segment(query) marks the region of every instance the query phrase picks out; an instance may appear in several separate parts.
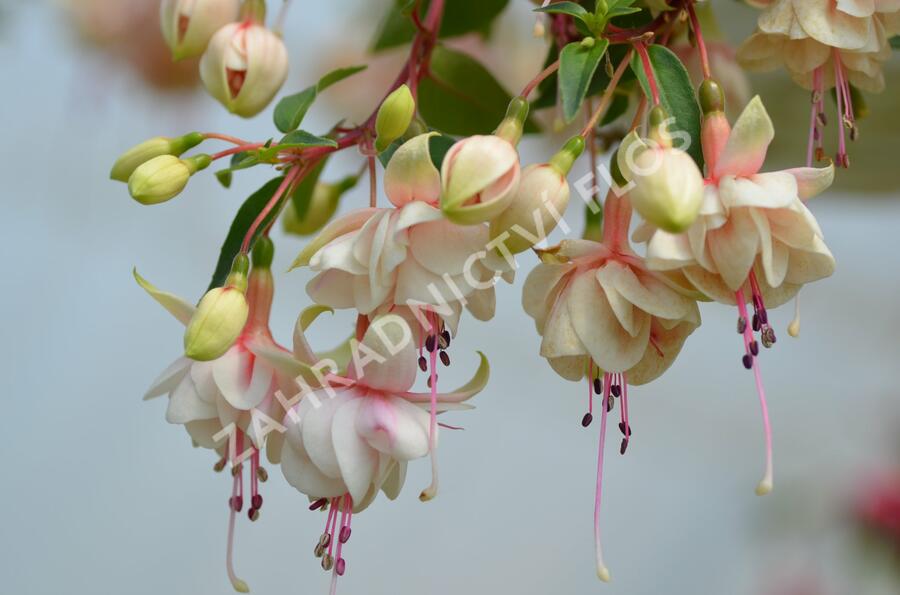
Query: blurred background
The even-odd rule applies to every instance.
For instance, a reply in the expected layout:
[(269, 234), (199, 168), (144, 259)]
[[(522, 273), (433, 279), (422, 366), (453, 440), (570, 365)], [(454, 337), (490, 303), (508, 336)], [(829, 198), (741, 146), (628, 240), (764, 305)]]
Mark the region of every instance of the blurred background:
[[(774, 493), (762, 499), (753, 494), (763, 463), (762, 431), (752, 378), (742, 369), (732, 310), (704, 305), (704, 321), (668, 374), (631, 394), (634, 439), (624, 458), (609, 448), (603, 511), (605, 551), (614, 581), (606, 586), (594, 577), (591, 523), (598, 424), (583, 430), (584, 386), (562, 381), (538, 356), (539, 338), (520, 306), (521, 283), (534, 262), (524, 255), (516, 285), (498, 287), (498, 316), (487, 324), (465, 318), (454, 348), (451, 385), (475, 369), (475, 349), (487, 352), (494, 372), (490, 386), (474, 400), (478, 410), (449, 417), (466, 431), (444, 434), (441, 451), (442, 493), (425, 506), (416, 497), (428, 480), (428, 462), (411, 465), (407, 488), (394, 504), (382, 498), (356, 520), (339, 593), (367, 595), (478, 593), (652, 595), (836, 595), (900, 594), (900, 405), (897, 382), (900, 287), (900, 168), (896, 166), (898, 59), (888, 64), (888, 93), (868, 98), (870, 113), (851, 152), (852, 170), (838, 172), (838, 185), (812, 205), (839, 265), (835, 276), (804, 290), (802, 337), (789, 339), (790, 306), (773, 314), (782, 340), (761, 360), (774, 424), (776, 480)], [(133, 266), (159, 286), (190, 298), (202, 295), (232, 216), (243, 198), (265, 181), (267, 171), (240, 172), (226, 191), (209, 175), (198, 176), (179, 199), (150, 209), (139, 206), (107, 175), (114, 157), (141, 139), (201, 129), (263, 139), (272, 134), (271, 108), (250, 122), (230, 116), (196, 85), (196, 64), (171, 65), (159, 36), (155, 0), (73, 0), (69, 3), (0, 1), (3, 215), (0, 219), (8, 262), (1, 296), (5, 317), (0, 359), (7, 437), (0, 444), (5, 464), (0, 494), (0, 591), (14, 595), (101, 594), (211, 595), (232, 593), (223, 568), (230, 479), (212, 472), (213, 454), (194, 449), (182, 428), (164, 423), (164, 401), (140, 402), (144, 389), (181, 349), (181, 327), (145, 295), (130, 277)], [(237, 571), (258, 594), (325, 593), (330, 580), (311, 553), (323, 521), (274, 469), (260, 522), (238, 524)], [(292, 71), (283, 92), (300, 90), (334, 67), (361, 63), (386, 1), (295, 2), (285, 27)], [(542, 66), (545, 42), (532, 37), (531, 4), (511, 0), (488, 42), (473, 36), (453, 43), (481, 56), (508, 89), (517, 90)], [(768, 168), (801, 163), (809, 96), (778, 74), (749, 80), (772, 112), (778, 134)], [(403, 49), (375, 57), (369, 71), (330, 90), (307, 117), (310, 129), (324, 132), (338, 117), (358, 118), (370, 111), (404, 56)], [(279, 275), (272, 327), (276, 338), (288, 343), (295, 316), (305, 304), (306, 271)], [(755, 12), (735, 1), (715, 1), (726, 39), (738, 43), (753, 27)], [(312, 344), (328, 348), (349, 329), (350, 318), (338, 316), (313, 326)], [(304, 242), (276, 232), (276, 268), (284, 271)], [(564, 136), (523, 143), (524, 162), (544, 159)], [(349, 151), (330, 163), (326, 179), (357, 170), (361, 156)], [(359, 188), (342, 200), (342, 211), (363, 204), (365, 191)]]

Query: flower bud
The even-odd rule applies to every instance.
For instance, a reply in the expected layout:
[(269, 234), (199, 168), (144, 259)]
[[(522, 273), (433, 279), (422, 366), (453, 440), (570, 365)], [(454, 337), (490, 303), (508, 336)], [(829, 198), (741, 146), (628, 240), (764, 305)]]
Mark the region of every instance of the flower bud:
[(623, 141), (617, 154), (618, 164), (623, 176), (634, 184), (628, 195), (635, 210), (648, 222), (666, 231), (673, 233), (683, 232), (692, 224), (698, 215), (704, 194), (703, 177), (693, 159), (684, 151), (653, 141), (644, 143), (633, 130)]
[(203, 53), (214, 33), (227, 24), (236, 20), (239, 14), (239, 0), (163, 0), (160, 7), (160, 21), (163, 37), (171, 50), (174, 60), (197, 56)]
[(223, 355), (237, 339), (248, 320), (249, 308), (245, 294), (247, 287), (247, 273), (249, 266), (249, 260), (246, 254), (239, 254), (235, 259), (232, 270), (224, 286), (211, 289), (202, 298), (185, 331), (184, 340), (185, 356), (200, 361), (210, 361)]
[(303, 236), (312, 235), (321, 229), (332, 217), (338, 208), (340, 199), (345, 192), (356, 185), (358, 178), (354, 176), (349, 176), (335, 184), (322, 182), (316, 183), (308, 203), (302, 211), (293, 204), (287, 206), (282, 217), (282, 226), (285, 232)]
[(393, 142), (402, 136), (411, 123), (415, 110), (415, 101), (408, 87), (405, 83), (389, 94), (381, 105), (377, 113), (375, 125), (376, 137), (375, 148), (378, 152), (382, 152)]
[(462, 140), (453, 145), (444, 157), (441, 170), (442, 191), (440, 205), (446, 217), (456, 223), (464, 225), (476, 224), (491, 220), (507, 208), (519, 183), (520, 169), (518, 155), (514, 146), (502, 137), (493, 135), (476, 135)]
[(165, 137), (155, 137), (145, 141), (129, 149), (116, 160), (110, 172), (111, 179), (123, 182), (127, 182), (132, 173), (142, 164), (158, 156), (167, 155), (179, 156), (184, 152), (202, 142), (204, 138), (202, 134), (197, 132), (193, 132), (174, 139)]
[(429, 143), (431, 138), (439, 133), (432, 132), (419, 135), (402, 144), (393, 154), (385, 170), (384, 183), (386, 194), (393, 205), (400, 207), (415, 200), (437, 205), (441, 195), (441, 181), (440, 174), (431, 159)]
[(510, 252), (517, 253), (524, 251), (545, 238), (556, 226), (561, 219), (568, 204), (570, 191), (566, 176), (574, 161), (584, 149), (584, 139), (576, 135), (549, 163), (529, 165), (522, 172), (521, 179), (510, 206), (490, 223), (490, 235), (492, 239), (500, 239)]
[(254, 22), (229, 23), (214, 34), (200, 62), (201, 77), (208, 92), (231, 112), (243, 117), (252, 117), (264, 109), (282, 86), (288, 74), (288, 56), (283, 42), (277, 34)]
[(149, 160), (137, 167), (128, 179), (129, 192), (136, 201), (146, 205), (162, 203), (171, 199), (182, 191), (193, 173), (208, 166), (212, 161), (208, 155), (202, 154), (186, 159), (180, 159), (172, 155), (162, 155)]

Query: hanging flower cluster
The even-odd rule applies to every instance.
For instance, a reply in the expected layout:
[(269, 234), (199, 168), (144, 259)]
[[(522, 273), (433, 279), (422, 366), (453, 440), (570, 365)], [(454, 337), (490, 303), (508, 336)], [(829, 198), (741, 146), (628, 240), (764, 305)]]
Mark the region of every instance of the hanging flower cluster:
[[(545, 67), (516, 97), (507, 96), (479, 64), (440, 43), (444, 14), (466, 7), (434, 0), (424, 8), (413, 4), (410, 58), (368, 118), (358, 124), (341, 121), (321, 136), (299, 129), (316, 96), (364, 67), (341, 68), (275, 105), (274, 122), (281, 136), (254, 142), (215, 132), (152, 138), (123, 153), (110, 172), (141, 205), (161, 204), (181, 194), (194, 174), (228, 158), (216, 175), (225, 188), (240, 169), (270, 166), (279, 173), (245, 201), (234, 218), (208, 289), (196, 306), (153, 286), (134, 272), (139, 285), (185, 326), (183, 354), (154, 381), (145, 398), (168, 395), (167, 422), (184, 425), (194, 444), (217, 452), (216, 470), (231, 469), (227, 570), (236, 591), (249, 589), (235, 573), (231, 554), (238, 512), (256, 521), (262, 508), (263, 454), (308, 501), (325, 526), (310, 548), (331, 576), (332, 593), (347, 568), (354, 519), (383, 495), (398, 498), (411, 460), (430, 458), (432, 478), (418, 494), (423, 503), (439, 495), (437, 447), (443, 414), (473, 408), (469, 401), (488, 386), (489, 362), (481, 352), (471, 381), (448, 391), (440, 372), (451, 364), (450, 346), (465, 345), (465, 326), (495, 316), (497, 282), (513, 283), (519, 261), (533, 256), (537, 263), (524, 280), (522, 304), (540, 336), (540, 355), (562, 379), (587, 383), (588, 398), (581, 426), (600, 420), (594, 520), (597, 575), (609, 581), (600, 538), (604, 452), (610, 416), (617, 417), (623, 456), (633, 436), (628, 400), (672, 366), (686, 341), (701, 325), (699, 302), (716, 302), (737, 308), (736, 360), (753, 375), (765, 429), (765, 470), (756, 490), (762, 496), (773, 489), (772, 437), (759, 360), (778, 338), (768, 312), (795, 297), (804, 285), (831, 275), (836, 264), (807, 201), (831, 186), (835, 164), (812, 167), (812, 146), (822, 147), (822, 92), (834, 86), (843, 122), (854, 131), (851, 95), (877, 86), (886, 40), (896, 25), (896, 3), (773, 1), (764, 7), (758, 30), (743, 46), (741, 57), (759, 64), (785, 64), (800, 83), (815, 88), (811, 154), (805, 167), (762, 171), (776, 129), (759, 96), (747, 101), (733, 125), (725, 115), (725, 92), (713, 77), (701, 22), (693, 0), (654, 1), (650, 8), (625, 0), (543, 3), (536, 29), (551, 45)], [(287, 57), (279, 36), (264, 28), (264, 1), (168, 0), (162, 4), (162, 31), (176, 58), (203, 53), (200, 72), (211, 95), (237, 115), (253, 116), (268, 104), (285, 79)], [(298, 317), (290, 350), (275, 341), (268, 325), (274, 293), (272, 228), (280, 217), (285, 233), (309, 238), (290, 267), (309, 270), (308, 304)], [(583, 112), (586, 124), (542, 163), (522, 163), (517, 146), (524, 135), (539, 130), (529, 111), (550, 107), (564, 124)], [(313, 350), (304, 333), (321, 314), (345, 309), (355, 314), (355, 330), (332, 350)], [(573, 185), (587, 212), (585, 234), (548, 245), (551, 232), (571, 233), (569, 172), (585, 152), (592, 172)], [(361, 169), (330, 183), (321, 178), (332, 154), (357, 146)], [(695, 46), (703, 81), (697, 90), (671, 46)], [(368, 172), (369, 206), (338, 211), (343, 197)], [(184, 154), (214, 140), (234, 145), (217, 153)], [(469, 27), (481, 32), (493, 17), (469, 10)], [(608, 124), (630, 114), (626, 132), (610, 139)], [(603, 148), (614, 148), (608, 170), (598, 159)], [(836, 164), (848, 166), (842, 133)], [(799, 313), (788, 330), (799, 335)], [(389, 34), (375, 45), (397, 43)]]

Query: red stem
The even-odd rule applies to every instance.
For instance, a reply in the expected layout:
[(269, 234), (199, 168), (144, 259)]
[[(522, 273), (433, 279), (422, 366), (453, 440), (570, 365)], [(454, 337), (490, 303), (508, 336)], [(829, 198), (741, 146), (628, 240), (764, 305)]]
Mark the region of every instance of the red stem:
[(204, 138), (209, 139), (214, 139), (232, 143), (237, 145), (250, 144), (249, 142), (236, 137), (224, 134), (216, 133), (203, 133)]
[(559, 59), (558, 59), (548, 66), (542, 71), (525, 86), (520, 94), (520, 97), (528, 99), (527, 98), (535, 88), (539, 85), (548, 77), (558, 70), (560, 63)]
[(213, 154), (210, 158), (214, 161), (224, 157), (246, 151), (260, 148), (264, 146), (264, 143), (248, 143)]
[(652, 98), (654, 105), (658, 105), (660, 102), (660, 97), (657, 85), (650, 61), (648, 52), (645, 44), (640, 42), (632, 44), (640, 56), (645, 74), (651, 91)]
[(302, 169), (300, 166), (296, 166), (288, 172), (272, 197), (256, 218), (249, 228), (247, 233), (244, 238), (241, 247), (241, 252), (246, 253), (249, 251), (250, 243), (256, 232), (265, 219), (282, 197), (287, 191), (289, 186), (295, 181), (300, 174)]
[(700, 54), (700, 60), (704, 78), (711, 79), (711, 73), (707, 49), (702, 34), (699, 22), (695, 10), (693, 1), (689, 0), (686, 4), (686, 7), (691, 20), (691, 24)]

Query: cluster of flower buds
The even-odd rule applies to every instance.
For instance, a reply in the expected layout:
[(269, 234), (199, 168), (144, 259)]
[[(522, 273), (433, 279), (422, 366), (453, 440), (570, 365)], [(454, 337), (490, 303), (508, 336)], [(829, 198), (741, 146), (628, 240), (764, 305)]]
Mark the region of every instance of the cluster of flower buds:
[(177, 138), (156, 137), (143, 142), (128, 150), (119, 157), (111, 169), (110, 178), (117, 181), (127, 182), (130, 194), (138, 202), (147, 205), (165, 202), (178, 195), (184, 188), (193, 174), (209, 166), (212, 161), (210, 155), (200, 154), (182, 159), (179, 155), (203, 142), (205, 137), (200, 133), (192, 132)]
[(161, 26), (162, 32), (175, 60), (202, 55), (200, 63), (200, 74), (207, 91), (231, 112), (243, 117), (253, 117), (267, 106), (286, 80), (288, 69), (287, 51), (279, 34), (265, 27), (265, 0), (245, 0), (241, 6), (237, 0), (163, 0), (161, 7)]

